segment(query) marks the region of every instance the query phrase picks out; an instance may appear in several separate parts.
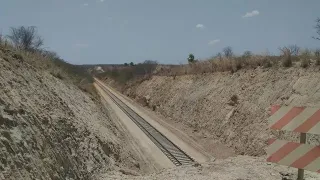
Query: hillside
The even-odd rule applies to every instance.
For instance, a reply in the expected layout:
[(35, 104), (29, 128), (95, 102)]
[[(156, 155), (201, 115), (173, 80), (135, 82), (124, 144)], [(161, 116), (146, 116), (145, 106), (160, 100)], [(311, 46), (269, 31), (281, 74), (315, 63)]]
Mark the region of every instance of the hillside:
[(155, 169), (143, 160), (141, 154), (121, 127), (112, 120), (111, 114), (97, 98), (95, 92), (85, 88), (81, 88), (80, 80), (83, 76), (72, 70), (77, 69), (71, 65), (65, 66), (65, 63), (58, 65), (49, 59), (34, 53), (30, 53), (16, 50), (9, 46), (0, 45), (0, 166), (0, 179), (21, 179), (25, 180), (32, 179), (92, 179), (93, 175), (101, 171), (117, 170), (128, 171), (134, 173), (145, 173)]
[[(274, 104), (304, 106), (319, 106), (320, 98), (320, 74), (318, 68), (314, 67), (307, 69), (298, 67), (284, 68), (279, 67), (271, 68), (258, 68), (254, 69), (246, 69), (238, 71), (234, 73), (226, 72), (219, 72), (194, 75), (170, 76), (153, 76), (142, 81), (130, 81), (125, 86), (121, 86), (109, 78), (106, 81), (122, 90), (123, 93), (134, 99), (141, 104), (153, 110), (164, 118), (169, 123), (173, 124), (177, 127), (186, 132), (205, 147), (208, 151), (219, 157), (222, 152), (227, 154), (222, 157), (231, 156), (234, 154), (243, 155), (260, 156), (265, 155), (265, 149), (268, 138), (274, 137), (283, 138), (290, 140), (297, 140), (297, 134), (287, 133), (271, 132), (267, 126), (267, 118), (270, 111), (270, 105)], [(319, 144), (320, 138), (310, 134), (309, 141), (313, 144)], [(222, 146), (223, 151), (220, 150)]]
[(0, 4), (0, 180), (320, 180), (320, 16), (319, 12), (320, 0), (306, 1), (224, 1), (168, 1), (74, 0), (28, 1), (7, 0)]
[[(109, 84), (119, 88), (125, 94), (147, 108), (150, 113), (155, 113), (164, 120), (187, 134), (201, 145), (205, 150), (217, 159), (199, 165), (160, 170), (155, 162), (151, 162), (130, 136), (128, 132), (120, 123), (114, 113), (93, 89), (90, 78), (84, 71), (64, 62), (55, 62), (40, 55), (16, 50), (10, 47), (0, 46), (0, 80), (1, 84), (0, 95), (0, 155), (0, 179), (171, 179), (257, 179), (294, 177), (297, 170), (265, 162), (265, 150), (267, 138), (274, 137), (297, 141), (297, 134), (271, 132), (267, 127), (267, 119), (271, 104), (318, 106), (320, 101), (319, 84), (320, 73), (317, 67), (303, 68), (297, 67), (285, 68), (281, 67), (244, 69), (234, 72), (218, 72), (173, 76), (157, 75), (144, 77), (138, 81), (134, 78), (129, 79), (124, 83), (118, 83), (107, 76), (102, 79)], [(309, 136), (309, 144), (319, 144), (319, 136)], [(318, 174), (307, 172), (305, 176), (309, 179), (318, 179)]]

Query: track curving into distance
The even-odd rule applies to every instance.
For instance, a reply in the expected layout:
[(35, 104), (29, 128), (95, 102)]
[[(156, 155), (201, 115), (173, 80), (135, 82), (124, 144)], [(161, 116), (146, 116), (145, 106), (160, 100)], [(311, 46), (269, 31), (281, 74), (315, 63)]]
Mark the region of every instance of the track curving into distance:
[(118, 98), (114, 95), (98, 81), (96, 81), (99, 86), (107, 93), (115, 104), (134, 122), (151, 140), (176, 166), (192, 164), (194, 163), (194, 160), (184, 152), (176, 145), (171, 141), (167, 138), (160, 132), (151, 125), (144, 119), (138, 114), (135, 112)]

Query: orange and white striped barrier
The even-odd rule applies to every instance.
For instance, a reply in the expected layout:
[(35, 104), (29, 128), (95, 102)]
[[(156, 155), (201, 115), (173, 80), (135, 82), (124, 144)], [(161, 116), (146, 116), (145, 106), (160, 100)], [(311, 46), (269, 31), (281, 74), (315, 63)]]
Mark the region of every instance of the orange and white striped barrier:
[(269, 119), (269, 126), (271, 129), (282, 130), (292, 131), (296, 132), (305, 133), (320, 134), (320, 110), (319, 108), (315, 108), (307, 107), (309, 108), (301, 107), (281, 106), (275, 105), (271, 107), (271, 114), (272, 114)]
[(320, 173), (320, 146), (312, 146), (310, 145), (291, 142), (286, 141), (282, 140), (271, 139), (270, 141), (269, 139), (269, 145), (267, 148), (267, 152), (268, 156), (267, 161), (279, 164), (297, 168), (316, 172)]
[(275, 105), (271, 107), (271, 115), (269, 118), (269, 128), (276, 130), (281, 130), (292, 131), (301, 133), (300, 136), (300, 143), (290, 142), (282, 140), (273, 139), (269, 140), (269, 145), (266, 150), (268, 155), (267, 161), (276, 163), (292, 167), (298, 168), (298, 180), (304, 180), (304, 170), (314, 171), (320, 173), (320, 146), (314, 146), (306, 144), (307, 133), (320, 134), (320, 108), (301, 107), (283, 106)]

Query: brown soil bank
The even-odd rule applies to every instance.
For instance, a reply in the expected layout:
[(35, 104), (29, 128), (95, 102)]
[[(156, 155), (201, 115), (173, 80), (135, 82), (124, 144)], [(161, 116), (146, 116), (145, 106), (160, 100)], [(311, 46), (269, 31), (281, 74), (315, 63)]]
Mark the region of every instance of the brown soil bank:
[[(291, 140), (297, 140), (296, 134), (272, 132), (267, 128), (267, 118), (272, 104), (306, 106), (320, 106), (320, 76), (319, 69), (305, 69), (301, 68), (275, 69), (276, 68), (264, 69), (258, 68), (253, 70), (242, 70), (232, 74), (228, 72), (198, 75), (188, 75), (172, 77), (160, 76), (155, 76), (148, 80), (138, 83), (132, 83), (127, 86), (123, 92), (139, 101), (143, 98), (148, 100), (147, 106), (165, 116), (168, 122), (181, 124), (185, 125), (191, 129), (190, 134), (209, 141), (209, 139), (219, 140), (222, 143), (234, 149), (237, 154), (244, 154), (257, 156), (265, 154), (265, 150), (267, 139), (274, 136)], [(309, 136), (310, 142), (314, 144), (319, 144), (319, 137)]]
[(92, 96), (82, 91), (76, 86), (65, 82), (53, 76), (48, 72), (41, 70), (29, 64), (27, 59), (13, 51), (0, 47), (0, 179), (19, 179), (23, 180), (34, 179), (91, 179), (92, 175), (100, 171), (104, 171), (108, 169), (112, 170), (118, 167), (123, 169), (128, 168), (135, 170), (139, 172), (141, 167), (148, 171), (147, 165), (140, 163), (139, 159), (129, 145), (128, 141), (122, 133), (109, 117), (102, 105), (95, 101)]

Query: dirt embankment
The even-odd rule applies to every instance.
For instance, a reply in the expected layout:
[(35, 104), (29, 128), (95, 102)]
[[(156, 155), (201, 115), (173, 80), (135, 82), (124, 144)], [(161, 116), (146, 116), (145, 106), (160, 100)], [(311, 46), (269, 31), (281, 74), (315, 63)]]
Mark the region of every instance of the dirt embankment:
[(147, 171), (149, 168), (140, 169), (141, 167), (147, 167), (136, 155), (137, 150), (132, 150), (128, 138), (122, 134), (121, 130), (110, 118), (104, 107), (96, 101), (89, 94), (82, 91), (74, 85), (65, 82), (53, 76), (48, 72), (36, 68), (29, 64), (22, 57), (10, 50), (0, 48), (0, 179), (80, 179), (91, 179), (92, 175), (100, 171), (104, 171), (119, 169), (128, 173), (127, 169), (132, 169), (138, 172)]
[[(196, 75), (188, 75), (172, 77), (156, 76), (142, 82), (130, 84), (124, 88), (123, 93), (135, 99), (163, 116), (170, 123), (175, 124), (193, 137), (209, 151), (215, 144), (220, 143), (232, 148), (236, 154), (260, 156), (265, 154), (265, 150), (267, 139), (274, 136), (289, 140), (297, 140), (297, 134), (278, 132), (271, 132), (267, 126), (267, 119), (270, 109), (271, 104), (306, 106), (320, 106), (320, 76), (319, 69), (308, 69), (298, 68), (278, 69), (274, 68), (264, 69), (258, 68), (253, 70), (242, 70), (232, 74), (227, 72)], [(319, 144), (320, 138), (315, 136), (309, 136), (310, 143)], [(220, 150), (212, 153), (218, 155)]]

